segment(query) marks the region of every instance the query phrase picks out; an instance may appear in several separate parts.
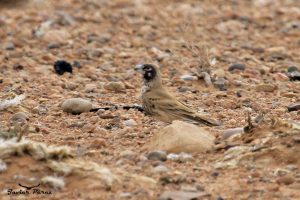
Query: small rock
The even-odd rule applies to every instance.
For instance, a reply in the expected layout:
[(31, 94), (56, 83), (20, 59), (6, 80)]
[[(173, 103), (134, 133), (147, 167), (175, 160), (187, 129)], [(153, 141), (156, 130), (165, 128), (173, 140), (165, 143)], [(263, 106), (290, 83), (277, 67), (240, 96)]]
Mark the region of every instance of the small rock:
[(54, 69), (57, 74), (62, 75), (66, 72), (72, 73), (72, 68), (71, 64), (63, 60), (59, 60), (55, 62), (54, 65)]
[(179, 159), (179, 155), (177, 154), (171, 153), (167, 155), (167, 159), (169, 160), (176, 161)]
[(212, 76), (214, 79), (221, 78), (225, 78), (226, 77), (226, 73), (224, 69), (220, 68), (218, 69), (217, 69), (212, 72)]
[(15, 50), (15, 44), (11, 42), (7, 42), (4, 46), (4, 49), (7, 50), (11, 51)]
[(255, 88), (256, 91), (261, 92), (272, 92), (276, 90), (277, 89), (279, 88), (275, 85), (269, 84), (259, 84), (261, 85), (257, 85)]
[(224, 198), (223, 198), (220, 196), (219, 196), (214, 200), (224, 200)]
[(127, 126), (131, 127), (137, 125), (136, 121), (132, 119), (128, 119), (130, 120), (126, 120), (122, 123), (126, 126)]
[(222, 136), (222, 139), (225, 140), (229, 138), (234, 135), (241, 134), (245, 133), (244, 132), (244, 128), (240, 127), (236, 128), (234, 128), (225, 130)]
[(120, 199), (121, 198), (125, 198), (130, 199), (132, 197), (132, 193), (127, 192), (123, 192), (119, 194)]
[(93, 84), (87, 84), (85, 87), (84, 91), (87, 93), (95, 92), (97, 88), (97, 85)]
[(285, 175), (281, 177), (276, 180), (278, 184), (280, 184), (289, 185), (295, 182), (295, 178), (291, 175), (293, 174), (288, 174), (286, 175)]
[(300, 72), (298, 71), (294, 71), (290, 73), (289, 72), (288, 77), (289, 77), (291, 81), (300, 81)]
[(214, 82), (214, 86), (220, 90), (221, 91), (226, 91), (226, 86), (225, 86), (227, 82), (224, 78), (219, 78), (215, 81)]
[(24, 66), (20, 64), (14, 64), (13, 67), (14, 70), (19, 71), (24, 69)]
[(134, 160), (136, 157), (136, 153), (130, 150), (124, 150), (126, 151), (122, 151), (120, 154), (120, 157), (130, 160)]
[(75, 20), (74, 17), (67, 13), (62, 11), (61, 10), (58, 14), (58, 19), (55, 21), (59, 24), (64, 26), (68, 25), (72, 25), (75, 24)]
[(238, 70), (243, 70), (241, 71), (245, 70), (245, 65), (240, 63), (237, 63), (230, 65), (228, 69), (229, 71)]
[(203, 199), (209, 195), (205, 192), (201, 192), (185, 191), (165, 191), (159, 198), (158, 196), (158, 200), (188, 200), (199, 199)]
[(221, 22), (215, 25), (216, 30), (220, 32), (220, 33), (227, 34), (240, 34), (243, 30), (244, 29), (244, 25), (240, 22), (237, 20), (229, 20), (227, 21)]
[(47, 30), (44, 35), (43, 40), (48, 43), (55, 43), (62, 44), (66, 43), (71, 36), (69, 32), (66, 30)]
[(163, 173), (168, 172), (168, 168), (166, 166), (162, 165), (159, 165), (157, 166), (152, 170), (156, 173)]
[(27, 114), (23, 112), (19, 112), (14, 114), (13, 114), (11, 118), (10, 119), (11, 124), (19, 123), (22, 124), (26, 123), (29, 118)]
[(53, 49), (60, 48), (60, 44), (58, 43), (49, 43), (47, 47), (49, 49)]
[(92, 48), (88, 49), (88, 50), (87, 54), (88, 58), (92, 59), (93, 58), (97, 58), (102, 56), (103, 55), (103, 51), (101, 49), (97, 48)]
[(110, 41), (112, 37), (111, 34), (107, 33), (102, 33), (101, 36), (93, 35), (89, 35), (87, 41), (89, 43), (93, 42), (97, 42), (102, 43), (102, 44)]
[(279, 94), (283, 97), (291, 98), (295, 98), (299, 96), (299, 94), (291, 92), (286, 92)]
[(5, 162), (3, 162), (0, 158), (0, 173), (1, 173), (7, 170), (7, 166)]
[(296, 111), (300, 110), (300, 102), (299, 102), (292, 104), (287, 107), (287, 108), (289, 112)]
[(172, 124), (165, 127), (155, 134), (148, 145), (148, 149), (160, 149), (167, 152), (172, 153), (178, 153), (182, 152), (191, 153), (196, 153), (205, 152), (210, 150), (214, 147), (214, 143), (215, 137), (204, 129), (193, 124), (181, 121), (175, 120)]
[(180, 78), (181, 80), (186, 81), (191, 81), (198, 80), (198, 77), (190, 75), (186, 74), (188, 75), (182, 75)]
[(80, 98), (70, 98), (72, 99), (68, 99), (63, 102), (61, 108), (62, 106), (63, 111), (66, 112), (74, 114), (79, 114), (85, 112), (89, 112), (92, 108), (92, 103), (90, 101)]
[(78, 61), (74, 61), (73, 64), (74, 67), (80, 68), (81, 67), (81, 63)]
[(178, 161), (181, 162), (185, 163), (183, 162), (189, 162), (193, 160), (193, 159), (192, 155), (182, 152), (179, 154), (179, 156)]
[(33, 108), (32, 111), (33, 113), (41, 115), (47, 114), (48, 110), (46, 106), (44, 105), (40, 105), (38, 106)]
[(106, 141), (103, 139), (95, 139), (91, 144), (90, 146), (94, 148), (99, 148), (107, 146), (106, 145)]
[(110, 82), (104, 85), (104, 87), (105, 89), (110, 90), (116, 92), (121, 92), (125, 90), (125, 87), (123, 83), (121, 82)]
[(295, 66), (289, 66), (287, 70), (289, 73), (296, 71), (299, 71), (297, 67)]
[(167, 159), (167, 155), (165, 151), (154, 151), (150, 152), (147, 156), (147, 157), (149, 160), (153, 160), (166, 161)]

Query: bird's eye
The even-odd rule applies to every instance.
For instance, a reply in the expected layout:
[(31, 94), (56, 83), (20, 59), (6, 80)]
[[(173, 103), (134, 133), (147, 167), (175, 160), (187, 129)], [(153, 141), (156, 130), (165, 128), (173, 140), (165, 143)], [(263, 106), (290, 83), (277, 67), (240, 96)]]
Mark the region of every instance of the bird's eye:
[(147, 71), (151, 71), (151, 68), (147, 67), (145, 67), (144, 70)]

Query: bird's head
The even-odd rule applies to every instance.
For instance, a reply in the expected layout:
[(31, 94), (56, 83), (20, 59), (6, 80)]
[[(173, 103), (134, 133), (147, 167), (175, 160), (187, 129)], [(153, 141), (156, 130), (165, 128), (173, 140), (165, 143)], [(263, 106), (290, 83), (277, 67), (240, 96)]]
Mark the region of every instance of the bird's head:
[(134, 67), (134, 70), (142, 74), (143, 76), (144, 81), (147, 82), (156, 81), (156, 80), (160, 81), (160, 75), (158, 67), (154, 65), (150, 64), (139, 64)]
[(145, 84), (151, 87), (157, 87), (161, 86), (161, 83), (160, 72), (157, 66), (150, 64), (137, 64), (134, 69), (138, 72), (142, 74), (143, 78)]

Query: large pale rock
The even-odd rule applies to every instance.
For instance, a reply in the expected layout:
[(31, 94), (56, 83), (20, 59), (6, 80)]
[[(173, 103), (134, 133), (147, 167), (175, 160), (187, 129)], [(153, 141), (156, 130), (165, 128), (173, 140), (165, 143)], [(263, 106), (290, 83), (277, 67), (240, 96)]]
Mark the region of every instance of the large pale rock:
[(79, 114), (85, 112), (89, 112), (92, 108), (92, 103), (89, 101), (84, 99), (78, 98), (72, 98), (64, 101), (61, 106), (64, 112), (66, 112), (74, 114)]
[(180, 121), (173, 121), (173, 123), (167, 126), (160, 131), (156, 133), (152, 139), (147, 147), (150, 150), (155, 150), (159, 149), (171, 153), (181, 153), (179, 152), (194, 153), (205, 152), (210, 150), (213, 148), (214, 144), (215, 137), (208, 132), (204, 129), (195, 125), (188, 123)]

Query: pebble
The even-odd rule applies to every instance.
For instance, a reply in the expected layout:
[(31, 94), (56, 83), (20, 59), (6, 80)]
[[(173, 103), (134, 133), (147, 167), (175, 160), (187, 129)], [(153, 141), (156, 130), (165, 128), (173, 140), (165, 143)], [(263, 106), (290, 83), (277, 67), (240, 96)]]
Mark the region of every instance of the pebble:
[(190, 75), (184, 75), (180, 76), (180, 79), (184, 81), (191, 81), (198, 80), (198, 77)]
[(179, 155), (177, 154), (171, 153), (167, 155), (167, 159), (169, 160), (176, 161), (179, 159)]
[(103, 139), (95, 139), (91, 144), (90, 146), (94, 148), (99, 148), (107, 146), (106, 145), (106, 141)]
[(58, 43), (49, 43), (47, 47), (49, 49), (53, 49), (60, 48), (60, 44)]
[(64, 112), (75, 114), (79, 114), (85, 112), (89, 112), (92, 108), (92, 103), (88, 100), (87, 100), (80, 98), (72, 98), (65, 100), (62, 104), (62, 106), (61, 106)]
[(105, 89), (116, 92), (121, 92), (125, 90), (125, 87), (123, 83), (121, 82), (110, 82), (104, 85), (104, 87)]
[(0, 161), (0, 173), (1, 173), (7, 170), (7, 167), (6, 163), (1, 160)]
[(296, 111), (300, 110), (300, 102), (296, 102), (298, 103), (290, 104), (287, 108), (289, 112)]
[(239, 63), (235, 63), (231, 65), (230, 65), (228, 69), (229, 71), (240, 70), (242, 71), (246, 69), (244, 68), (246, 68), (244, 64)]
[(130, 160), (134, 160), (132, 159), (136, 158), (136, 153), (130, 150), (124, 150), (126, 151), (122, 151), (120, 154), (120, 157)]
[(132, 119), (128, 119), (130, 120), (126, 120), (122, 123), (126, 126), (127, 126), (131, 127), (137, 125), (136, 121)]
[(168, 172), (168, 168), (165, 166), (163, 165), (159, 165), (153, 168), (153, 172), (158, 173), (163, 173)]
[(36, 114), (43, 115), (48, 113), (48, 108), (44, 105), (40, 105), (38, 106), (33, 108), (32, 111), (32, 112)]
[(62, 60), (59, 60), (55, 62), (54, 65), (54, 69), (57, 74), (62, 75), (66, 72), (72, 73), (72, 68), (71, 64), (66, 61)]
[(88, 93), (95, 92), (96, 92), (97, 86), (96, 84), (87, 84), (85, 87), (84, 92)]
[(291, 175), (293, 174), (289, 174), (285, 175), (277, 179), (276, 182), (279, 184), (289, 185), (295, 182), (295, 178)]
[(271, 84), (259, 84), (261, 85), (257, 85), (255, 88), (256, 91), (261, 92), (272, 92), (276, 90), (277, 89), (279, 88), (275, 85)]
[(154, 160), (165, 161), (167, 160), (167, 155), (165, 151), (153, 151), (147, 154), (149, 155), (145, 156), (150, 160)]
[(87, 41), (89, 43), (94, 42), (105, 43), (110, 41), (112, 37), (111, 34), (107, 33), (103, 33), (99, 36), (95, 35), (89, 35)]
[(220, 90), (221, 91), (226, 91), (227, 90), (226, 87), (227, 86), (225, 86), (227, 81), (223, 78), (219, 78), (215, 81), (214, 82), (214, 86)]
[(283, 92), (285, 93), (281, 93), (279, 94), (283, 97), (291, 98), (295, 98), (299, 96), (299, 94), (291, 92)]
[(123, 192), (119, 194), (119, 197), (122, 198), (130, 199), (132, 197), (132, 193), (127, 192)]
[(10, 119), (11, 124), (19, 123), (22, 124), (26, 123), (26, 122), (29, 118), (27, 114), (23, 112), (18, 112), (14, 114), (13, 114), (11, 118)]
[(289, 66), (287, 70), (289, 73), (296, 71), (299, 71), (297, 67), (295, 66)]
[(231, 137), (231, 136), (244, 133), (244, 128), (242, 127), (237, 127), (239, 128), (234, 128), (225, 130), (223, 134), (222, 135), (222, 139), (225, 140)]
[(44, 35), (43, 40), (48, 43), (57, 43), (62, 44), (66, 43), (71, 36), (69, 32), (67, 30), (63, 30), (64, 29), (60, 30), (47, 30)]
[(73, 66), (79, 68), (81, 68), (81, 63), (79, 61), (75, 60), (73, 63)]
[(7, 42), (4, 46), (5, 50), (7, 50), (11, 51), (15, 50), (15, 44), (11, 42)]
[(300, 81), (300, 72), (298, 71), (294, 71), (290, 73), (289, 73), (288, 77), (289, 77), (291, 81)]
[(193, 160), (193, 159), (192, 155), (182, 152), (179, 154), (179, 156), (178, 161), (181, 162), (189, 162)]

